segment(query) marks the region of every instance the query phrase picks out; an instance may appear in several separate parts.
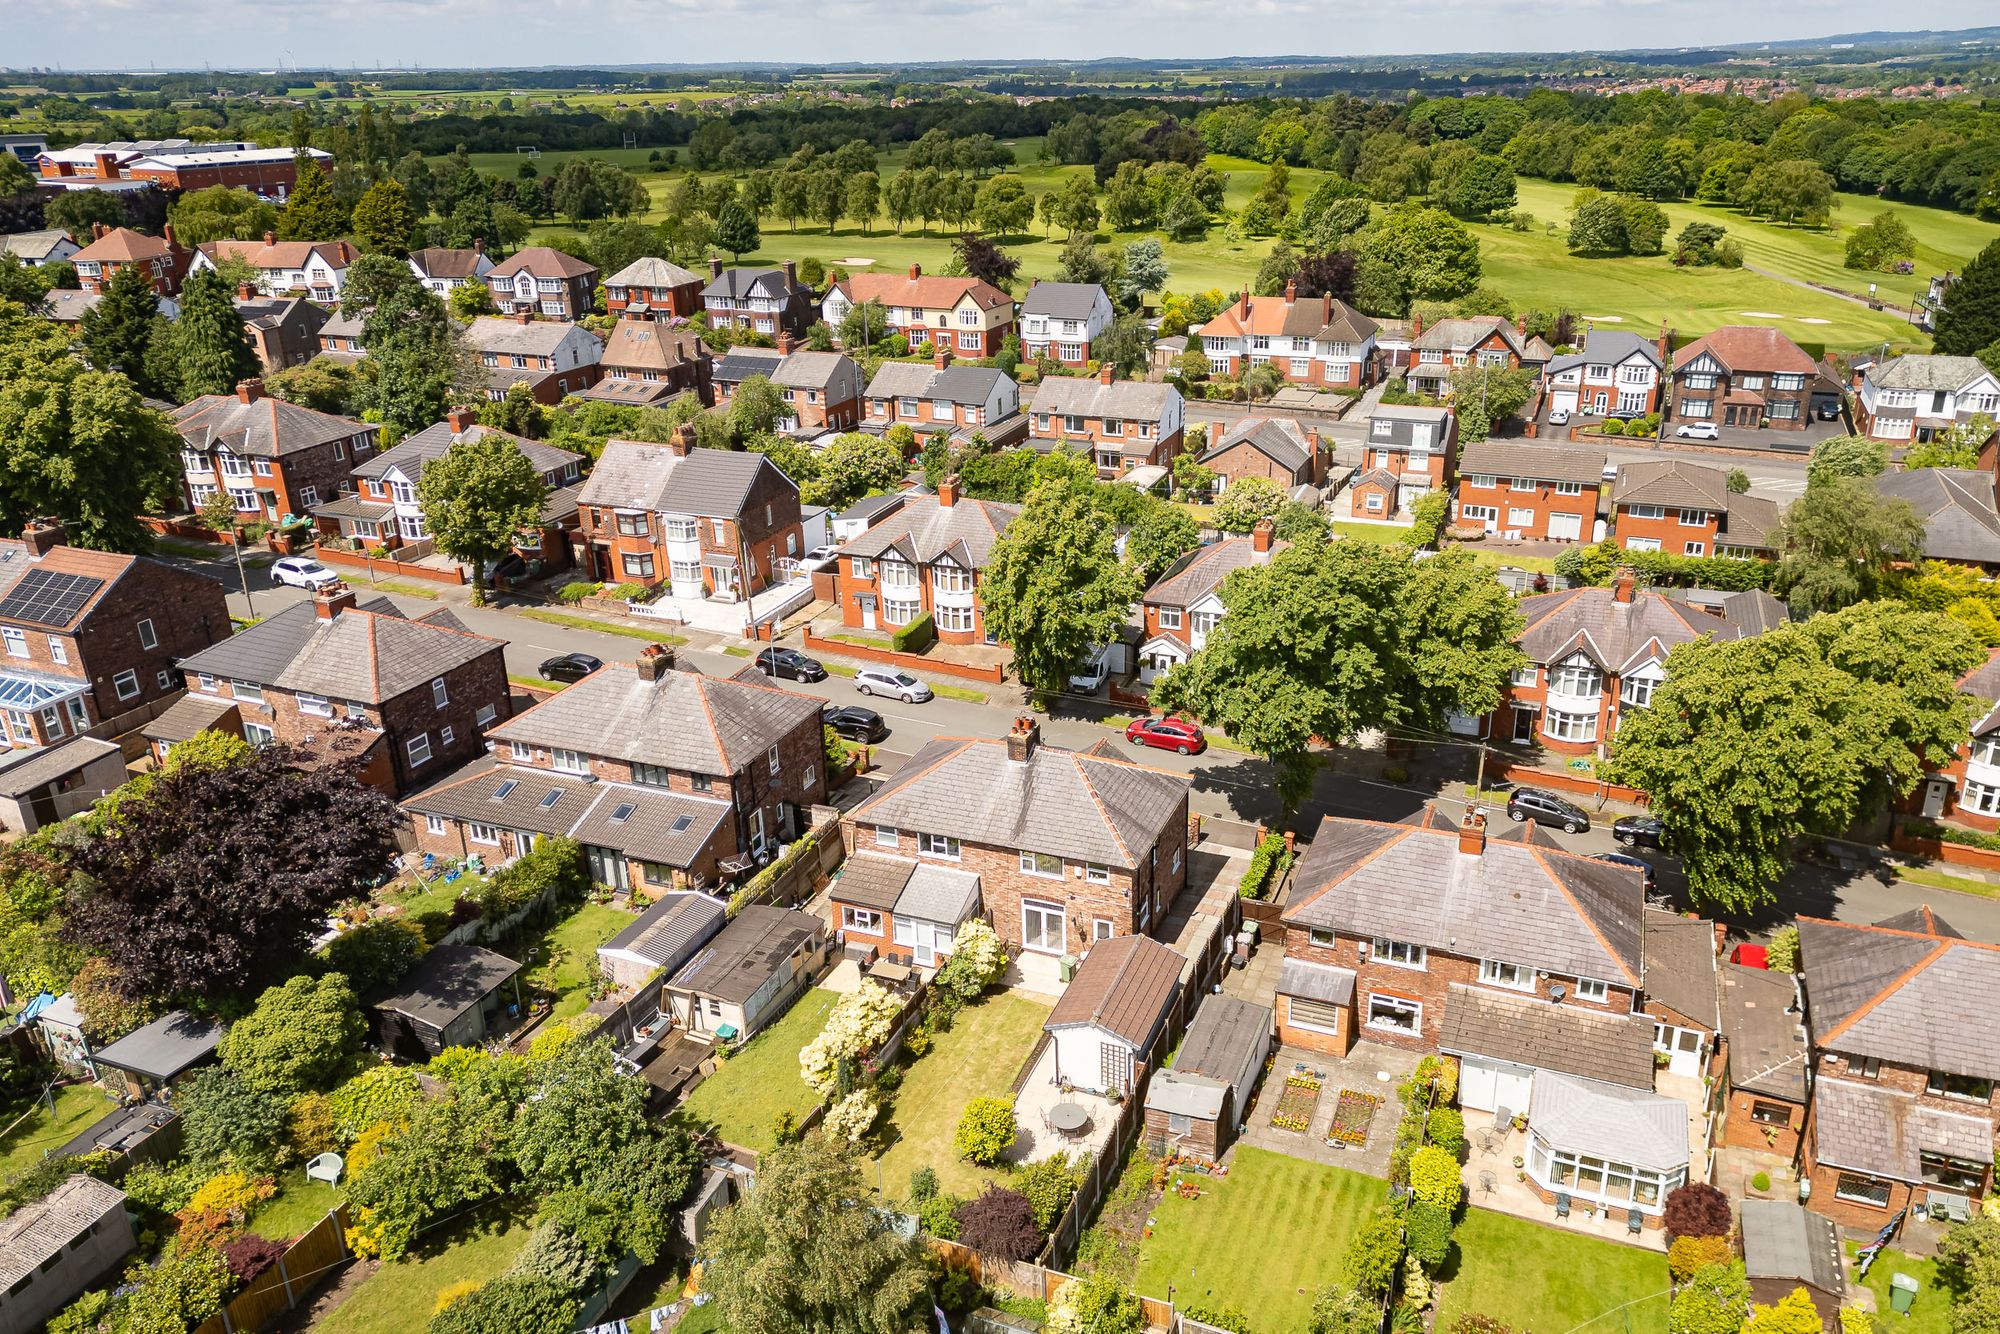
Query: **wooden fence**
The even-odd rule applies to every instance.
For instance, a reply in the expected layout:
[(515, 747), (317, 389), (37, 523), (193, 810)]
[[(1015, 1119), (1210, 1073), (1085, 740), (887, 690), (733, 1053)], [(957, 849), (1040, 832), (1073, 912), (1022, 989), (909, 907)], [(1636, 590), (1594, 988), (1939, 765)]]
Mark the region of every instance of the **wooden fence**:
[[(839, 812), (833, 807), (814, 806), (811, 811), (812, 825), (799, 841), (807, 846), (795, 848), (785, 860), (759, 874), (729, 900), (728, 911), (732, 918), (753, 903), (792, 908), (811, 899), (843, 862), (847, 853), (840, 832)], [(771, 878), (760, 884), (767, 873)]]
[(350, 1256), (345, 1244), (346, 1210), (344, 1203), (330, 1212), (313, 1227), (293, 1241), (272, 1267), (256, 1277), (216, 1315), (197, 1327), (193, 1334), (236, 1334), (261, 1330), (283, 1313), (295, 1307)]
[[(1076, 1277), (1062, 1270), (1031, 1261), (1011, 1261), (928, 1235), (923, 1239), (945, 1268), (967, 1273), (979, 1286), (1003, 1289), (1020, 1296), (1050, 1303), (1061, 1288)], [(1136, 1294), (1148, 1328), (1164, 1330), (1171, 1334), (1211, 1334), (1213, 1327), (1187, 1319), (1169, 1302)]]

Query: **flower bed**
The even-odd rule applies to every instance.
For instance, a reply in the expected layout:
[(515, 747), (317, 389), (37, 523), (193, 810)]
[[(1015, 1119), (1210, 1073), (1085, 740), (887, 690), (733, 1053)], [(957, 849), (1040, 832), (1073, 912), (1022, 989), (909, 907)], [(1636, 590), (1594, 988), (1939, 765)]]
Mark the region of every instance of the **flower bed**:
[(1308, 1129), (1320, 1095), (1322, 1084), (1318, 1078), (1308, 1074), (1296, 1073), (1287, 1077), (1270, 1124), (1277, 1128), (1303, 1132)]
[(1358, 1147), (1366, 1143), (1373, 1116), (1381, 1100), (1375, 1095), (1345, 1088), (1340, 1094), (1335, 1113), (1329, 1131), (1329, 1137), (1338, 1142)]

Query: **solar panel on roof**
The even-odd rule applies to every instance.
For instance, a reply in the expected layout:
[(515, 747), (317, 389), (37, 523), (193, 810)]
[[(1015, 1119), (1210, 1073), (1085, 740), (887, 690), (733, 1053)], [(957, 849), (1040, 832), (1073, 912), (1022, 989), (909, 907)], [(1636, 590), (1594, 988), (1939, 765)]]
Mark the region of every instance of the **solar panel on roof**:
[(30, 570), (24, 574), (0, 603), (0, 618), (51, 626), (67, 626), (106, 582), (101, 578), (46, 570)]

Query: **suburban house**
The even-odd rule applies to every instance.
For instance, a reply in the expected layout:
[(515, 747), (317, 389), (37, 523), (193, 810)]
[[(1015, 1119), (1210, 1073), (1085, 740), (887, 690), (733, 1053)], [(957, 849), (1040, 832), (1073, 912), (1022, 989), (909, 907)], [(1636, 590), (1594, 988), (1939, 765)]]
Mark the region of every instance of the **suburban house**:
[(1330, 456), (1316, 428), (1302, 425), (1293, 418), (1248, 416), (1238, 420), (1219, 436), (1212, 436), (1197, 462), (1217, 475), (1213, 488), (1221, 494), (1233, 483), (1251, 476), (1273, 481), (1289, 492), (1301, 486), (1318, 487), (1326, 478)]
[(1134, 1092), (1164, 1034), (1178, 991), (1184, 959), (1171, 948), (1142, 934), (1111, 937), (1091, 946), (1043, 1025), (1054, 1049), (1054, 1075), (1062, 1086), (1100, 1094), (1126, 1095)]
[(1792, 974), (1731, 962), (1719, 963), (1721, 1024), (1727, 1061), (1725, 1073), (1726, 1103), (1720, 1138), (1722, 1144), (1797, 1158), (1809, 1095), (1810, 1052), (1796, 980)]
[(1958, 747), (1954, 760), (1940, 769), (1927, 773), (1924, 786), (1910, 804), (1916, 813), (1933, 820), (1948, 819), (1957, 824), (1984, 831), (2000, 831), (2000, 650), (1992, 650), (1986, 660), (1959, 680), (1958, 689), (1982, 702), (1985, 707), (1972, 723), (1967, 740)]
[[(179, 693), (175, 658), (230, 638), (231, 626), (222, 585), (209, 576), (151, 559), (68, 546), (62, 524), (46, 519), (29, 524), (19, 539), (0, 539), (0, 717), (4, 718), (6, 747), (48, 747)], [(11, 786), (21, 786), (27, 775), (17, 775)]]
[(1449, 407), (1379, 404), (1373, 411), (1363, 449), (1363, 463), (1348, 490), (1351, 517), (1386, 520), (1409, 510), (1426, 492), (1449, 487), (1457, 472), (1457, 416)]
[(1673, 357), (1671, 418), (1679, 421), (1712, 422), (1719, 426), (1802, 431), (1810, 418), (1812, 388), (1819, 370), (1814, 359), (1776, 329), (1758, 326), (1725, 326), (1680, 348)]
[(1464, 446), (1459, 459), (1454, 518), (1458, 526), (1520, 539), (1582, 542), (1595, 541), (1599, 486), (1607, 455), (1597, 450), (1489, 439)]
[(1178, 389), (1164, 383), (1114, 380), (1115, 368), (1107, 364), (1092, 378), (1050, 377), (1039, 384), (1030, 416), (1030, 443), (1042, 453), (1065, 447), (1094, 459), (1099, 477), (1110, 481), (1142, 465), (1167, 466), (1179, 450), (1183, 435), (1184, 400)]
[(2000, 1047), (1995, 1037), (1994, 998), (2000, 994), (2000, 946), (1967, 940), (1927, 908), (1870, 926), (1803, 917), (1798, 920), (1806, 1013), (1815, 1067), (1800, 1176), (1810, 1183), (1809, 1207), (1850, 1228), (1878, 1228), (1907, 1206), (1926, 1203), (1934, 1214), (1974, 1212), (1993, 1188)]
[(1145, 1096), (1145, 1134), (1148, 1151), (1156, 1155), (1179, 1154), (1214, 1163), (1228, 1147), (1249, 1117), (1256, 1089), (1273, 1046), (1273, 1011), (1268, 1007), (1217, 992), (1204, 997), (1169, 1067), (1152, 1073)]
[(438, 854), (510, 860), (546, 836), (568, 836), (583, 844), (596, 881), (618, 889), (709, 887), (752, 867), (804, 830), (811, 805), (825, 797), (821, 699), (748, 680), (723, 679), (676, 668), (672, 649), (649, 644), (634, 662), (613, 663), (490, 731), (494, 751), (404, 803), (415, 819), (419, 846)]
[(119, 744), (87, 735), (45, 746), (0, 751), (0, 827), (15, 834), (27, 834), (85, 811), (99, 798), (122, 785), (130, 776)]
[(780, 1016), (816, 980), (827, 964), (831, 940), (820, 920), (798, 910), (755, 904), (747, 907), (669, 978), (661, 998), (662, 1009), (670, 1009), (677, 1024), (689, 1032), (732, 1044), (747, 1040)]
[(1784, 619), (1782, 604), (1760, 591), (1723, 614), (1656, 590), (1639, 590), (1633, 570), (1620, 569), (1609, 588), (1589, 586), (1528, 596), (1517, 604), (1527, 624), (1519, 643), (1529, 662), (1512, 677), (1486, 735), (1524, 745), (1538, 745), (1562, 755), (1589, 755), (1612, 737), (1622, 710), (1648, 707), (1665, 673), (1665, 661), (1672, 647), (1705, 636), (1724, 642), (1759, 633)]
[(1621, 464), (1609, 498), (1615, 544), (1625, 551), (1656, 551), (1679, 556), (1717, 556), (1764, 559), (1775, 557), (1784, 508), (1770, 499), (1730, 492), (1725, 469), (1675, 460)]
[(1412, 389), (1441, 395), (1454, 371), (1469, 367), (1539, 370), (1553, 358), (1553, 349), (1542, 338), (1529, 336), (1519, 324), (1498, 316), (1446, 318), (1426, 327), (1420, 315), (1412, 318), (1410, 351), (1407, 355), (1405, 378)]
[(911, 265), (906, 274), (860, 273), (833, 285), (822, 305), (824, 321), (837, 331), (846, 315), (856, 305), (871, 302), (883, 307), (888, 333), (903, 335), (913, 350), (926, 343), (938, 349), (947, 348), (968, 361), (996, 356), (1005, 338), (1015, 332), (1015, 309), (1012, 297), (986, 281), (968, 276), (924, 276), (920, 265)]
[(1093, 358), (1093, 341), (1111, 325), (1115, 313), (1109, 296), (1099, 284), (1038, 281), (1032, 284), (1020, 306), (1020, 336), (1024, 360), (1049, 356), (1069, 367), (1083, 367)]
[(785, 580), (803, 549), (798, 488), (766, 454), (696, 448), (691, 427), (681, 427), (666, 446), (618, 439), (608, 442), (576, 498), (581, 532), (580, 563), (589, 578), (609, 583), (633, 582), (662, 585), (675, 597), (738, 600)]
[(235, 260), (253, 269), (255, 286), (266, 296), (301, 294), (328, 305), (340, 301), (347, 269), (360, 254), (349, 241), (279, 242), (274, 232), (266, 231), (261, 240), (215, 240), (197, 246), (189, 270), (215, 269), (220, 261)]
[(599, 270), (587, 262), (548, 247), (530, 245), (489, 269), (484, 278), (496, 304), (504, 313), (538, 315), (561, 321), (573, 321), (593, 311)]
[(1043, 745), (1033, 718), (1023, 717), (1005, 739), (936, 738), (887, 779), (872, 797), (845, 816), (846, 835), (853, 851), (914, 858), (921, 865), (940, 865), (976, 874), (986, 914), (1001, 940), (1052, 963), (1115, 936), (1145, 935), (1161, 920), (1187, 880), (1188, 778), (1109, 756)]
[(934, 496), (909, 495), (893, 512), (841, 546), (837, 560), (837, 593), (843, 625), (866, 629), (897, 629), (930, 613), (940, 640), (955, 643), (981, 642), (986, 635), (977, 596), (979, 578), (1000, 532), (1019, 514), (1019, 506), (962, 497), (956, 474), (942, 480)]
[(360, 755), (366, 778), (394, 794), (406, 792), (485, 752), (483, 734), (511, 709), (501, 640), (467, 631), (446, 607), (411, 620), (384, 597), (360, 604), (354, 591), (339, 581), (316, 590), (310, 602), (294, 604), (212, 647), (183, 656), (178, 663), (189, 693), (236, 704), (243, 736), (254, 743), (279, 742), (330, 756)]
[(1230, 537), (1195, 549), (1176, 560), (1141, 598), (1144, 636), (1139, 653), (1138, 680), (1148, 686), (1174, 667), (1185, 662), (1205, 645), (1206, 637), (1226, 615), (1220, 594), (1227, 577), (1237, 569), (1264, 564), (1289, 544), (1273, 540), (1273, 523), (1268, 518), (1257, 523), (1250, 535)]
[(816, 436), (828, 431), (850, 431), (861, 423), (864, 382), (860, 366), (844, 354), (797, 349), (791, 334), (779, 334), (776, 348), (734, 347), (717, 364), (714, 378), (716, 406), (727, 406), (745, 381), (757, 375), (766, 379), (779, 391), (789, 414), (777, 424), (782, 433)]
[(990, 428), (1017, 415), (1021, 399), (1016, 381), (998, 369), (952, 364), (952, 352), (937, 348), (930, 364), (895, 361), (883, 362), (865, 389), (868, 425), (879, 431), (899, 422), (910, 426), (922, 437), (938, 430), (966, 436), (974, 429), (984, 429), (990, 441), (997, 433)]
[(1908, 353), (1873, 365), (1862, 375), (1856, 397), (1855, 424), (1858, 433), (1881, 441), (1927, 443), (1940, 433), (1969, 422), (1977, 414), (2000, 420), (2000, 378), (1975, 357)]
[(1274, 364), (1289, 383), (1313, 387), (1360, 389), (1373, 383), (1377, 373), (1376, 340), (1379, 324), (1330, 295), (1303, 298), (1290, 283), (1283, 297), (1253, 297), (1246, 289), (1236, 302), (1202, 325), (1189, 327), (1190, 346), (1200, 346), (1215, 374), (1240, 375), (1256, 365)]
[(2000, 508), (1996, 508), (1995, 473), (1986, 469), (1924, 468), (1886, 472), (1871, 480), (1877, 493), (1885, 498), (1900, 498), (1910, 503), (1925, 523), (1924, 558), (1977, 566), (1989, 572), (2000, 571)]
[(710, 259), (710, 279), (701, 290), (702, 306), (711, 328), (729, 327), (774, 337), (783, 332), (802, 338), (816, 316), (816, 300), (812, 289), (799, 281), (795, 261), (785, 261), (781, 268), (743, 268), (725, 269), (720, 259)]
[(1622, 417), (1648, 414), (1660, 410), (1669, 342), (1664, 327), (1657, 340), (1648, 340), (1630, 331), (1594, 328), (1588, 331), (1580, 351), (1553, 357), (1542, 369), (1542, 382), (1549, 410), (1598, 416), (1614, 414)]
[(132, 1218), (125, 1208), (126, 1195), (114, 1185), (77, 1172), (39, 1199), (22, 1205), (0, 1222), (0, 1334), (31, 1334), (46, 1327), (48, 1320), (115, 1272), (136, 1247)]
[(345, 315), (336, 312), (326, 316), (321, 326), (318, 339), (320, 354), (351, 365), (366, 356), (364, 337), (365, 317), (359, 314)]
[(509, 1032), (518, 1021), (524, 1002), (518, 977), (524, 965), (497, 953), (467, 944), (440, 944), (427, 951), (394, 985), (393, 993), (365, 1002), (372, 1021), (374, 1046), (386, 1057), (416, 1063), (426, 1062), (448, 1047), (477, 1047), (491, 1034)]
[(658, 322), (691, 318), (702, 310), (701, 294), (704, 283), (700, 276), (664, 259), (650, 256), (639, 258), (604, 280), (606, 313), (616, 317), (643, 319)]
[(597, 949), (597, 957), (605, 975), (615, 988), (639, 986), (661, 971), (671, 975), (722, 930), (728, 918), (724, 901), (692, 890), (669, 891)]
[(108, 228), (102, 223), (93, 225), (93, 240), (69, 258), (76, 270), (81, 290), (87, 294), (101, 294), (118, 270), (128, 267), (142, 267), (151, 274), (154, 291), (164, 297), (177, 295), (190, 260), (188, 251), (176, 244), (171, 224), (156, 238), (125, 227)]
[(1754, 1302), (1768, 1308), (1802, 1287), (1807, 1293), (1825, 1331), (1838, 1331), (1841, 1327), (1840, 1313), (1846, 1298), (1845, 1250), (1839, 1228), (1833, 1220), (1787, 1200), (1744, 1199), (1741, 1204), (1737, 1243)]
[(711, 353), (694, 328), (650, 319), (629, 313), (619, 318), (604, 346), (599, 367), (604, 377), (582, 394), (587, 400), (642, 407), (659, 407), (683, 393), (694, 393), (704, 406), (714, 402), (710, 379), (714, 363)]
[(320, 353), (320, 334), (328, 319), (327, 311), (306, 298), (293, 296), (268, 297), (259, 295), (253, 285), (243, 284), (232, 304), (245, 323), (246, 334), (266, 374), (307, 363)]
[(267, 395), (260, 379), (241, 382), (234, 395), (204, 395), (175, 410), (172, 416), (182, 440), (183, 480), (190, 509), (197, 511), (219, 489), (231, 497), (239, 525), (309, 514), (322, 500), (337, 497), (347, 484), (351, 469), (371, 455), (382, 427), (304, 407)]
[(479, 316), (465, 330), (464, 341), (487, 369), (487, 398), (502, 401), (515, 383), (527, 384), (536, 402), (553, 407), (570, 393), (580, 393), (592, 386), (601, 374), (605, 342), (579, 324), (538, 319), (524, 312), (510, 316)]
[(459, 287), (472, 283), (484, 285), (495, 264), (486, 253), (483, 239), (475, 238), (471, 248), (428, 247), (412, 251), (408, 260), (411, 270), (425, 288), (441, 296), (446, 296)]
[(81, 248), (67, 231), (57, 228), (10, 233), (0, 237), (0, 255), (10, 255), (29, 267), (38, 267), (71, 259)]
[(981, 914), (983, 904), (979, 874), (950, 866), (858, 849), (846, 862), (830, 890), (830, 918), (843, 952), (867, 965), (880, 958), (924, 968), (938, 967), (950, 953), (960, 924)]

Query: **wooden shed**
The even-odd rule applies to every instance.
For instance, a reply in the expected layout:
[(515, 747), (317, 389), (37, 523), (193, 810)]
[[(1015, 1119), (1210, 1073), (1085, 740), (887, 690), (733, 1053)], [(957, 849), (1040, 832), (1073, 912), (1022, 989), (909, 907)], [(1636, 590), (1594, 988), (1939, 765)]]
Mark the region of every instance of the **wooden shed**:
[(469, 945), (439, 945), (424, 955), (398, 985), (398, 991), (369, 1003), (378, 1049), (387, 1057), (422, 1062), (448, 1047), (478, 1044), (492, 1031), (506, 1028), (503, 1015), (510, 1007), (517, 1012), (522, 1004), (518, 980), (522, 965), (497, 953)]
[(1146, 1139), (1149, 1150), (1157, 1154), (1174, 1151), (1213, 1162), (1228, 1147), (1247, 1118), (1272, 1045), (1273, 1013), (1270, 1008), (1231, 996), (1212, 994), (1203, 999), (1172, 1066), (1157, 1072), (1149, 1083), (1145, 1101)]

